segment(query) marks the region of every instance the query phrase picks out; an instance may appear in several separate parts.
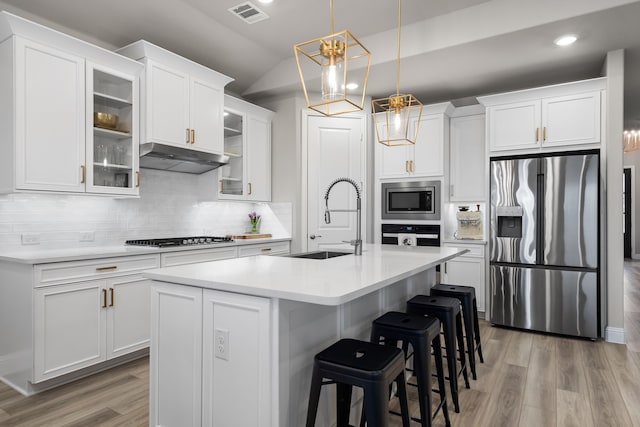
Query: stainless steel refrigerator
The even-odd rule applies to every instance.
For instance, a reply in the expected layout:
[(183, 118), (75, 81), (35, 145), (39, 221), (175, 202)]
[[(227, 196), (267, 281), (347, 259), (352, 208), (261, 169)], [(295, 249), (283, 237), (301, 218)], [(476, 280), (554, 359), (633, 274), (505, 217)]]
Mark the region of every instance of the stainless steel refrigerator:
[(493, 324), (595, 339), (600, 336), (599, 221), (599, 156), (597, 150), (530, 157), (492, 158), (490, 172), (490, 286), (491, 298), (490, 317)]

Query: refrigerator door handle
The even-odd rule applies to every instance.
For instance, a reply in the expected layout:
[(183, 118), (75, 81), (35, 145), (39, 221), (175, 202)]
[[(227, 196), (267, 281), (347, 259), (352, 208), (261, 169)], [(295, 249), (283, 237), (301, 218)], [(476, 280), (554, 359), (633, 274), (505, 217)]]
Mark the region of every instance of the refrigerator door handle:
[(545, 193), (545, 187), (544, 174), (541, 173), (537, 175), (537, 187), (536, 192), (537, 208), (536, 217), (537, 215), (536, 240), (536, 264), (543, 264), (544, 254), (545, 229), (544, 225), (545, 205), (544, 201)]

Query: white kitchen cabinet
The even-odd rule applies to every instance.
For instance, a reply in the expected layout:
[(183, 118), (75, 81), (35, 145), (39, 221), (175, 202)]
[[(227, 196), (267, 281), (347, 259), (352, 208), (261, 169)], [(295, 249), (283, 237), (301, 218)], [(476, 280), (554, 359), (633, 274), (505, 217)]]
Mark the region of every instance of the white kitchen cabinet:
[(271, 299), (205, 289), (203, 293), (202, 324), (202, 411), (202, 426), (230, 426), (239, 424), (250, 426), (271, 426), (272, 394), (271, 345), (272, 341), (271, 310)]
[(556, 149), (560, 147), (595, 144), (601, 141), (601, 100), (605, 87), (603, 79), (594, 79), (585, 81), (477, 98), (487, 107), (487, 135), (491, 151)]
[(202, 326), (203, 293), (201, 288), (182, 286), (152, 281), (151, 294), (151, 333), (153, 346), (150, 350), (150, 403), (149, 426), (200, 426), (202, 418), (202, 341)]
[(230, 159), (228, 164), (219, 168), (219, 188), (218, 195), (220, 199), (271, 201), (271, 123), (273, 112), (225, 94), (224, 135), (224, 152)]
[(449, 198), (451, 202), (466, 201), (484, 201), (486, 196), (485, 183), (486, 164), (487, 164), (485, 149), (485, 114), (475, 114), (466, 116), (452, 117), (450, 123), (450, 133)]
[(424, 106), (421, 118), (414, 117), (410, 119), (410, 128), (415, 130), (415, 126), (419, 126), (418, 136), (415, 144), (400, 146), (387, 146), (377, 143), (379, 160), (378, 165), (379, 171), (378, 178), (387, 178), (422, 177), (440, 176), (444, 175), (445, 152), (446, 142), (449, 138), (449, 115), (453, 108), (449, 102)]
[[(86, 146), (87, 151), (86, 186), (87, 192), (95, 193), (139, 195), (140, 178), (139, 171), (138, 86), (139, 76), (124, 73), (87, 61), (86, 66), (87, 97), (86, 102), (87, 119)], [(108, 127), (96, 122), (94, 115), (98, 112), (113, 114), (119, 118), (115, 127)]]
[(242, 245), (238, 247), (238, 257), (242, 257), (260, 255), (288, 255), (290, 252), (290, 241), (285, 241), (283, 242), (274, 242)]
[(141, 116), (144, 122), (141, 134), (142, 143), (153, 142), (219, 154), (223, 153), (223, 122), (224, 88), (232, 79), (208, 68), (145, 41), (140, 40), (118, 50), (120, 54), (144, 63), (146, 69), (141, 86), (142, 100)]
[(170, 252), (161, 254), (161, 266), (165, 267), (188, 264), (226, 259), (236, 258), (238, 253), (236, 246), (228, 246), (228, 247), (205, 249), (199, 249)]
[[(158, 282), (152, 282), (152, 343), (163, 343), (151, 349), (150, 425), (180, 426), (185, 425), (193, 426), (236, 425), (240, 416), (244, 425), (271, 425), (271, 341), (271, 304), (270, 299)], [(247, 384), (257, 384), (257, 387), (247, 388)]]
[[(4, 95), (0, 100), (0, 147), (4, 154), (0, 160), (0, 192), (25, 191), (138, 195), (134, 177), (137, 172), (137, 82), (142, 66), (134, 61), (5, 12), (0, 12), (1, 29), (7, 33), (0, 34), (0, 63), (0, 86)], [(128, 133), (118, 129), (94, 129), (93, 122), (93, 111), (101, 111), (119, 114)], [(110, 147), (104, 151), (122, 153), (122, 160), (118, 165), (110, 161), (97, 168), (94, 149), (97, 145)], [(110, 85), (117, 80), (127, 83), (127, 95), (120, 90), (124, 85)]]
[(483, 244), (467, 244), (460, 242), (443, 243), (445, 247), (453, 247), (469, 249), (469, 252), (446, 262), (441, 269), (441, 283), (456, 285), (471, 286), (475, 288), (476, 299), (478, 311), (485, 312), (485, 249)]

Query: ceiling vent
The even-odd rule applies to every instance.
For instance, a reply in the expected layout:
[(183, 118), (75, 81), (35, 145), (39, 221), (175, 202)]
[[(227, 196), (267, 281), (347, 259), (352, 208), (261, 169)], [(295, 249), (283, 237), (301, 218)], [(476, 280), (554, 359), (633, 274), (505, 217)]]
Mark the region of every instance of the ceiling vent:
[(259, 9), (253, 4), (250, 2), (244, 2), (228, 9), (230, 12), (245, 22), (251, 24), (252, 24), (266, 19), (270, 17), (264, 12)]

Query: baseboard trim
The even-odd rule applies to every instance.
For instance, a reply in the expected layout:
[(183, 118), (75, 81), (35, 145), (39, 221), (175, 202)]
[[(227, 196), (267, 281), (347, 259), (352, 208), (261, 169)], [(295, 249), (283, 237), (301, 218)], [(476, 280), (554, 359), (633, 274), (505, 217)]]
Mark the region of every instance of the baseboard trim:
[(605, 330), (605, 341), (618, 344), (625, 344), (625, 337), (624, 328), (607, 327)]

